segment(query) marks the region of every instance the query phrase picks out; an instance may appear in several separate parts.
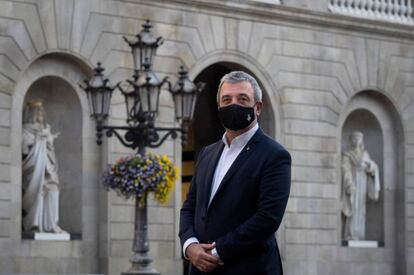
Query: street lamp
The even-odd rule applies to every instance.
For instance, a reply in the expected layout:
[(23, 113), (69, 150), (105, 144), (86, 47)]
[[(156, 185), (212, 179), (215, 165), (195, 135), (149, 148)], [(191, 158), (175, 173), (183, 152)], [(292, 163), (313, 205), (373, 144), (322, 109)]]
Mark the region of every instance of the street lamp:
[[(177, 82), (173, 86), (166, 78), (159, 80), (151, 68), (156, 51), (163, 41), (162, 37), (155, 38), (150, 31), (151, 25), (148, 19), (142, 26), (143, 28), (134, 41), (124, 38), (131, 48), (134, 61), (134, 72), (132, 78), (111, 87), (108, 79), (103, 74), (104, 69), (99, 62), (94, 70), (94, 76), (88, 80), (84, 80), (84, 84), (79, 86), (87, 93), (91, 114), (96, 121), (97, 140), (98, 146), (102, 144), (103, 131), (109, 137), (115, 135), (125, 147), (136, 149), (140, 154), (144, 154), (146, 147), (155, 148), (160, 146), (168, 137), (176, 138), (181, 131), (182, 144), (186, 143), (189, 123), (192, 119), (197, 96), (204, 87), (204, 83), (194, 84), (188, 77), (187, 71), (181, 66)], [(144, 203), (136, 201), (134, 241), (133, 246), (133, 254), (130, 260), (133, 266), (126, 272), (122, 275), (139, 274), (160, 274), (151, 267), (152, 260), (148, 253), (149, 249), (147, 218), (147, 199), (145, 196)], [(158, 112), (160, 91), (164, 84), (168, 84), (168, 89), (171, 93), (174, 101), (175, 111), (175, 116), (181, 127), (155, 127), (155, 120)], [(106, 124), (112, 93), (117, 87), (125, 98), (126, 111), (127, 117), (125, 126), (111, 126)], [(119, 131), (125, 131), (124, 135), (120, 135)]]

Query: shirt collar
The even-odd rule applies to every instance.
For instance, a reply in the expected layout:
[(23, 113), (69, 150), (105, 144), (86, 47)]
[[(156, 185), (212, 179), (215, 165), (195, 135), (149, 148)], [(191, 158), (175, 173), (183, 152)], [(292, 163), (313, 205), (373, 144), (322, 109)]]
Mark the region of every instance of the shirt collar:
[[(231, 147), (244, 147), (249, 141), (253, 136), (255, 134), (259, 127), (258, 123), (256, 123), (253, 127), (246, 132), (234, 138), (231, 143)], [(229, 145), (225, 136), (227, 134), (225, 133), (224, 132), (222, 139), (223, 143), (228, 147), (229, 147)]]

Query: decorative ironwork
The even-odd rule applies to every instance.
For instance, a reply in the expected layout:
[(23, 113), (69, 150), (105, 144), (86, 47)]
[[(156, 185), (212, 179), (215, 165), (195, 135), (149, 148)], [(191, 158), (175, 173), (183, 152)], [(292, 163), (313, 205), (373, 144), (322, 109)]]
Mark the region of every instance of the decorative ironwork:
[[(87, 94), (90, 105), (91, 115), (96, 121), (96, 132), (97, 144), (101, 146), (104, 133), (108, 137), (115, 136), (124, 146), (136, 150), (141, 154), (145, 154), (146, 147), (157, 148), (168, 138), (176, 139), (181, 132), (181, 140), (184, 145), (187, 141), (188, 127), (193, 115), (197, 95), (205, 88), (203, 83), (194, 84), (188, 77), (188, 73), (182, 65), (180, 69), (178, 81), (173, 86), (166, 77), (161, 82), (151, 68), (157, 48), (163, 43), (162, 37), (155, 38), (150, 31), (151, 25), (148, 19), (140, 32), (134, 40), (124, 39), (131, 48), (134, 61), (134, 71), (132, 78), (111, 86), (108, 79), (103, 76), (104, 69), (99, 62), (94, 70), (94, 76), (89, 80), (85, 80), (84, 84), (80, 86)], [(123, 275), (136, 274), (160, 274), (150, 266), (152, 261), (149, 252), (146, 197), (144, 204), (136, 202), (136, 209), (133, 254), (130, 260), (133, 266)], [(155, 127), (155, 121), (158, 111), (160, 90), (165, 83), (173, 97), (175, 109), (175, 116), (181, 127)], [(126, 114), (126, 126), (113, 126), (105, 124), (109, 114), (110, 98), (115, 87), (125, 96)]]

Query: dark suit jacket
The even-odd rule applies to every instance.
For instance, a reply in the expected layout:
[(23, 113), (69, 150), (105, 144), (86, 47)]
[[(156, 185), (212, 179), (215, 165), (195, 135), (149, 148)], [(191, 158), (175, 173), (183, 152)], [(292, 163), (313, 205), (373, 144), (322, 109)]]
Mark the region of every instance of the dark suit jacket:
[[(202, 243), (209, 243), (216, 242), (217, 251), (224, 264), (208, 274), (221, 275), (276, 275), (283, 274), (279, 252), (274, 234), (280, 225), (287, 204), (290, 188), (291, 160), (289, 153), (278, 143), (266, 135), (259, 129), (238, 156), (223, 179), (210, 205), (208, 205), (214, 173), (224, 145), (222, 141), (217, 142), (204, 148), (199, 154), (195, 171), (188, 194), (181, 210), (179, 238), (180, 236), (182, 246), (189, 237), (196, 237)], [(190, 265), (190, 274), (206, 274)]]

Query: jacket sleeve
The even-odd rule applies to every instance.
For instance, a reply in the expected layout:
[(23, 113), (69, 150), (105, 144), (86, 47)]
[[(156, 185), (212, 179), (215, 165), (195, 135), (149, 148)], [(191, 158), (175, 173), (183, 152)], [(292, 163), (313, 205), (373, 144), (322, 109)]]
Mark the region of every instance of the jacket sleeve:
[(194, 229), (194, 220), (196, 204), (197, 184), (196, 179), (197, 169), (205, 151), (204, 148), (200, 151), (194, 174), (192, 178), (189, 190), (180, 212), (180, 216), (179, 237), (181, 242), (181, 246), (183, 246), (186, 240), (192, 237), (198, 237)]
[(279, 227), (283, 217), (287, 203), (290, 191), (291, 169), (291, 157), (287, 151), (283, 150), (279, 154), (265, 162), (262, 175), (260, 179), (258, 203), (257, 211), (251, 217), (241, 224), (233, 231), (215, 240), (217, 252), (224, 263), (235, 260), (247, 254), (251, 254), (254, 250), (265, 242)]

